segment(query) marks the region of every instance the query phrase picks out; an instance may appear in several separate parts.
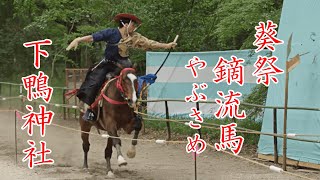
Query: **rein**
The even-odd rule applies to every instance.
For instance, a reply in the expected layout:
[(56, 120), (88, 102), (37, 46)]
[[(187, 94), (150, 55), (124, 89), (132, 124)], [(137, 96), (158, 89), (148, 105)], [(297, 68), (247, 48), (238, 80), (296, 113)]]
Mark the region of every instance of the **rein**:
[(116, 83), (116, 87), (120, 92), (122, 97), (123, 97), (122, 93), (124, 92), (122, 87), (120, 82), (120, 85), (121, 89), (118, 88), (119, 81), (121, 81), (120, 78), (120, 76), (118, 76), (112, 79), (108, 82), (103, 90), (102, 89), (100, 96), (102, 100), (102, 98), (104, 99), (108, 102), (115, 105), (120, 105), (127, 104), (127, 101), (120, 101), (114, 100), (110, 98), (106, 95), (105, 94), (107, 88), (110, 84), (109, 83), (115, 80), (117, 80)]
[[(117, 76), (114, 78), (108, 81), (103, 87), (104, 87), (101, 91), (99, 96), (96, 100), (90, 107), (90, 108), (94, 108), (99, 102), (102, 98), (104, 99), (111, 104), (118, 105), (122, 105), (127, 104), (127, 99), (128, 98), (124, 97), (124, 92), (121, 79), (123, 72), (125, 72), (129, 70), (133, 70), (136, 71), (132, 68), (123, 68), (119, 76)], [(121, 95), (124, 99), (124, 101), (120, 101), (114, 100), (110, 98), (106, 95), (105, 94), (106, 90), (109, 86), (112, 81), (113, 81), (116, 80), (116, 88), (120, 91)]]

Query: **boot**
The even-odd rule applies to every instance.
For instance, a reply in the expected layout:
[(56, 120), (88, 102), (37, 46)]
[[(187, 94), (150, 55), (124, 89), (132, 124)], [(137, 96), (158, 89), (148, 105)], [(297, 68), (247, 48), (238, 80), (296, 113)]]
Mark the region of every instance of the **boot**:
[(83, 120), (92, 122), (96, 121), (96, 116), (94, 112), (90, 109), (87, 109), (87, 110), (84, 114), (82, 118), (83, 118)]

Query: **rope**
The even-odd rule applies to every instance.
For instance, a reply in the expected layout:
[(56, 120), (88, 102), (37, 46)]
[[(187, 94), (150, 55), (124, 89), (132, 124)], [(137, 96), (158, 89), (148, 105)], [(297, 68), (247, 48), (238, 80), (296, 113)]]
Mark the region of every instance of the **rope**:
[[(284, 109), (284, 107), (278, 106), (266, 106), (255, 104), (254, 104), (243, 102), (240, 101), (240, 105), (246, 106), (250, 106), (262, 108), (271, 109)], [(185, 100), (171, 99), (166, 99), (148, 100), (142, 100), (140, 97), (139, 102), (159, 102), (166, 101), (181, 102), (185, 102)], [(319, 111), (320, 111), (320, 108), (316, 108), (302, 107), (287, 107), (287, 109), (302, 110)], [(217, 102), (208, 100), (206, 101), (197, 101), (200, 103), (210, 103), (217, 104), (215, 103)], [(69, 90), (73, 90), (73, 88), (59, 87), (51, 87), (53, 88)], [(0, 84), (6, 84), (17, 85), (21, 85), (23, 84), (18, 84), (6, 82), (0, 82)], [(144, 89), (148, 88), (147, 86), (141, 91), (144, 91)]]
[[(288, 140), (289, 139), (301, 141), (308, 142), (316, 143), (320, 143), (320, 140), (312, 140), (296, 138), (292, 138), (295, 137), (293, 136), (290, 137), (290, 134), (281, 134), (267, 133), (257, 131), (244, 128), (238, 127), (236, 128), (239, 129), (245, 129), (243, 130), (237, 130), (237, 132), (251, 134), (261, 135), (274, 136), (281, 138), (285, 137), (283, 136), (286, 135), (287, 135)], [(154, 121), (161, 121), (172, 122), (176, 123), (185, 124), (185, 122), (189, 122), (191, 120), (175, 120), (160, 118), (156, 118), (158, 119), (151, 119)], [(211, 125), (215, 125), (219, 126), (219, 128), (217, 128), (210, 126), (202, 125), (200, 126), (206, 128), (211, 129), (220, 130), (220, 126), (221, 125), (206, 123), (201, 123), (204, 124)], [(140, 114), (146, 116), (150, 116), (150, 115), (143, 113), (135, 111), (135, 113)], [(320, 135), (309, 135), (315, 137), (320, 137)], [(295, 136), (298, 136), (299, 136), (299, 134), (295, 134)], [(144, 119), (149, 120), (148, 118), (144, 118)]]
[[(105, 137), (103, 138), (107, 137), (124, 140), (135, 140), (143, 142), (157, 142), (157, 140), (155, 139), (137, 139), (129, 138), (119, 137), (107, 135), (107, 136), (104, 134), (102, 135), (90, 132), (88, 132), (80, 130), (77, 129), (64, 126), (53, 123), (49, 124), (51, 125), (68, 130), (76, 132), (85, 133), (91, 135), (103, 137)], [(184, 143), (188, 143), (188, 141), (164, 141), (167, 143), (174, 143), (179, 144)], [(18, 110), (14, 110), (22, 114), (27, 114)]]
[[(23, 86), (23, 84), (19, 83), (3, 82), (0, 82), (0, 84), (13, 85), (19, 86)], [(64, 89), (68, 90), (71, 88), (63, 87), (51, 87), (53, 88), (60, 89)]]
[(4, 101), (5, 100), (18, 99), (22, 98), (20, 97), (22, 96), (17, 96), (5, 97), (1, 97), (0, 95), (0, 100)]
[[(266, 133), (254, 130), (238, 127), (237, 128), (237, 132), (251, 134), (257, 134), (262, 135), (275, 136), (281, 138), (285, 135), (282, 134)], [(314, 134), (316, 135), (308, 134), (294, 134), (294, 136), (287, 138), (290, 139), (301, 141), (312, 142), (316, 143), (320, 143), (320, 141), (303, 139), (295, 138), (292, 137), (296, 136), (315, 137), (320, 137), (320, 134)], [(156, 117), (156, 119), (151, 119), (145, 118), (145, 120), (162, 121), (178, 123), (183, 124), (186, 122), (188, 122), (191, 120), (184, 120), (170, 119), (160, 118)], [(51, 105), (56, 107), (60, 107), (74, 109), (79, 109), (79, 107), (75, 105), (60, 104), (54, 103), (46, 103), (47, 105)], [(211, 123), (207, 123), (203, 122), (202, 124), (204, 124), (201, 126), (205, 128), (219, 130), (220, 128), (211, 127), (214, 126), (218, 126), (220, 127), (220, 124)], [(7, 100), (14, 99), (25, 98), (26, 100), (26, 97), (21, 95), (22, 96), (14, 97), (4, 97), (0, 98), (0, 100)], [(150, 117), (152, 115), (150, 115), (136, 111), (135, 112), (135, 113)], [(32, 101), (38, 103), (43, 103), (42, 101), (34, 100)], [(287, 134), (287, 137), (288, 135), (290, 136), (290, 134)]]
[[(242, 102), (240, 100), (240, 106), (250, 106), (262, 108), (271, 109), (284, 109), (284, 107), (278, 106), (266, 106), (255, 104), (248, 103)], [(182, 102), (186, 103), (185, 100), (175, 99), (155, 99), (151, 100), (139, 100), (142, 102), (160, 102), (167, 101), (178, 102)], [(289, 107), (288, 105), (287, 109), (303, 110), (320, 111), (320, 108), (316, 108), (300, 107)], [(218, 104), (214, 101), (210, 100), (202, 101), (200, 99), (199, 103), (207, 103)], [(190, 101), (189, 103), (191, 103)]]

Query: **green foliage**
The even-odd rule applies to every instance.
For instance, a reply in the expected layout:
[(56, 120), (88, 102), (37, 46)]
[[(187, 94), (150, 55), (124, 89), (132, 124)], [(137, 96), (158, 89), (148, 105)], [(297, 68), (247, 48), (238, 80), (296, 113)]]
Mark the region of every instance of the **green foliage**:
[[(268, 87), (265, 86), (261, 84), (260, 84), (256, 86), (255, 86), (249, 95), (244, 96), (243, 98), (244, 98), (243, 102), (250, 103), (250, 104), (265, 105), (267, 96), (267, 93)], [(257, 107), (247, 106), (243, 105), (240, 109), (245, 110), (247, 117), (248, 120), (255, 121), (260, 121), (263, 114), (264, 110), (263, 108)]]
[[(117, 1), (105, 0), (79, 0), (75, 1), (65, 0), (6, 0), (1, 2), (0, 12), (1, 16), (0, 21), (0, 43), (6, 45), (0, 49), (1, 71), (0, 79), (5, 80), (33, 72), (34, 68), (31, 62), (33, 58), (31, 48), (25, 48), (21, 45), (25, 42), (49, 38), (53, 41), (53, 45), (44, 47), (51, 54), (48, 58), (41, 61), (42, 69), (55, 78), (59, 78), (61, 74), (56, 74), (56, 67), (86, 67), (102, 58), (104, 43), (86, 44), (82, 42), (77, 51), (66, 52), (64, 48), (76, 37), (87, 35), (106, 28), (118, 26), (111, 21), (115, 14), (124, 12), (133, 13), (143, 20), (143, 25), (138, 31), (147, 37), (162, 42), (169, 42), (173, 40), (176, 34), (180, 35), (176, 51), (210, 51), (253, 48), (252, 43), (254, 39), (255, 27), (259, 21), (270, 19), (278, 24), (282, 4), (282, 0), (155, 0), (121, 0)], [(144, 74), (145, 66), (145, 52), (141, 50), (132, 50), (131, 59), (139, 65), (140, 74)], [(17, 66), (10, 66), (13, 62)]]
[[(170, 122), (170, 127), (173, 131), (173, 135), (172, 135), (174, 139), (180, 139), (181, 137), (185, 138), (187, 136), (193, 136), (195, 132), (196, 134), (198, 131), (191, 128), (187, 126), (182, 123)], [(203, 136), (202, 138), (211, 143), (212, 144), (216, 142), (219, 142), (220, 138), (220, 131), (219, 126), (207, 125), (202, 125), (201, 132)], [(246, 119), (244, 120), (238, 120), (237, 122), (237, 126), (243, 128), (259, 131), (261, 131), (262, 122), (253, 121), (251, 120)], [(145, 126), (150, 129), (167, 133), (167, 125), (165, 121), (150, 121), (145, 119)], [(259, 140), (259, 135), (253, 134), (243, 133), (237, 132), (237, 135), (241, 136), (245, 138), (244, 144), (253, 145), (257, 145), (257, 144)], [(232, 121), (232, 120), (227, 118), (223, 119), (211, 119), (205, 118), (204, 121), (206, 123), (220, 125), (225, 125), (233, 122)], [(188, 121), (188, 119), (183, 119), (180, 117), (174, 116), (176, 117), (172, 117), (169, 119), (179, 120), (183, 120)], [(211, 127), (216, 127), (214, 128), (208, 128), (208, 126)]]

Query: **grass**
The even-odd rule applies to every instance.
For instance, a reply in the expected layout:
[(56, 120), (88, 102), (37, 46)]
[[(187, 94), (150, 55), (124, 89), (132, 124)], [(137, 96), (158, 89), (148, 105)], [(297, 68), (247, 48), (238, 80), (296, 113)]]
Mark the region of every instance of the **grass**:
[[(228, 124), (232, 122), (232, 119), (211, 119), (205, 118), (203, 123), (209, 123), (209, 125), (202, 125), (201, 131), (203, 139), (205, 139), (211, 142), (211, 141), (215, 142), (220, 139), (220, 129), (218, 125), (224, 125)], [(172, 132), (177, 135), (180, 136), (193, 136), (194, 133), (198, 133), (198, 131), (193, 129), (186, 125), (182, 123), (180, 123), (170, 122), (171, 133)], [(238, 120), (237, 122), (237, 126), (243, 128), (259, 131), (261, 130), (262, 122), (258, 121), (258, 122), (251, 120)], [(145, 119), (145, 124), (146, 128), (149, 128), (153, 130), (160, 131), (167, 131), (167, 123), (163, 121), (157, 121), (147, 120), (147, 118), (143, 118)], [(244, 144), (251, 145), (257, 145), (259, 140), (259, 135), (254, 134), (242, 133), (238, 132), (236, 136), (241, 136), (245, 138)], [(184, 120), (187, 122), (191, 120), (192, 119), (187, 119), (179, 117), (172, 117), (169, 119), (178, 121), (180, 120)], [(214, 129), (205, 127), (204, 126), (216, 127)]]

